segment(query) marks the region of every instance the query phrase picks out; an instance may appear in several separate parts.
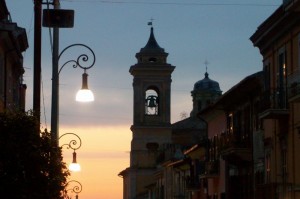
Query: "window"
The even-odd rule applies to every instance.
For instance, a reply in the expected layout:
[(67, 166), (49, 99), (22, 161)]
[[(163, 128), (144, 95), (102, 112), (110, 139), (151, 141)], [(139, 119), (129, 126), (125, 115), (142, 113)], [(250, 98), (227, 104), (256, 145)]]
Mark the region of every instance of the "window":
[(201, 111), (202, 107), (202, 103), (200, 99), (198, 102), (198, 111)]
[(157, 61), (157, 58), (153, 57), (150, 57), (149, 59), (149, 63), (150, 61), (152, 63)]
[(237, 167), (233, 165), (229, 165), (229, 174), (230, 178), (232, 176), (238, 176), (239, 174), (238, 168)]
[(278, 58), (277, 77), (276, 76), (277, 82), (277, 89), (276, 96), (278, 108), (286, 108), (286, 74), (287, 70), (286, 65), (286, 52), (284, 48), (283, 48), (279, 50)]
[(265, 168), (266, 176), (265, 183), (270, 183), (271, 173), (271, 168), (270, 166), (271, 162), (270, 153), (266, 153), (265, 158)]
[(228, 133), (233, 133), (233, 115), (231, 112), (228, 116), (227, 121), (227, 129)]
[(298, 36), (298, 56), (297, 54), (298, 58), (298, 68), (300, 68), (300, 33)]
[(3, 99), (4, 97), (4, 80), (5, 82), (4, 77), (5, 77), (4, 70), (4, 65), (3, 58), (0, 54), (0, 99)]
[(264, 71), (264, 86), (265, 92), (270, 92), (270, 79), (271, 81), (270, 76), (270, 63), (268, 60), (264, 62), (263, 73)]

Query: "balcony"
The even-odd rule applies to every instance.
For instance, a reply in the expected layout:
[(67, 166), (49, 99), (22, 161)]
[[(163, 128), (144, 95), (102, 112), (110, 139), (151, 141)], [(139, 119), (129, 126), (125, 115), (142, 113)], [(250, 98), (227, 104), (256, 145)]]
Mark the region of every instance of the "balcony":
[(256, 188), (256, 197), (257, 199), (272, 198), (276, 198), (276, 183), (268, 183), (270, 184), (265, 184), (257, 185)]
[(217, 159), (216, 161), (210, 161), (205, 163), (205, 170), (203, 174), (200, 174), (200, 178), (215, 178), (219, 177), (219, 173), (220, 163)]
[(191, 178), (187, 178), (186, 181), (186, 190), (189, 191), (196, 191), (200, 190), (200, 183), (198, 178), (196, 177), (189, 177)]
[(289, 113), (288, 106), (286, 98), (286, 92), (282, 89), (281, 91), (277, 91), (280, 89), (273, 89), (268, 91), (264, 94), (260, 104), (260, 108), (261, 112), (260, 111), (259, 118), (262, 119), (283, 119), (288, 117)]
[(289, 94), (288, 92), (289, 96), (288, 94), (289, 98), (289, 102), (293, 102), (298, 103), (300, 102), (300, 83), (295, 82), (293, 83), (292, 83), (289, 89)]
[(269, 184), (264, 184), (256, 185), (256, 199), (277, 198), (275, 197), (278, 196), (278, 193), (282, 193), (281, 194), (288, 191), (289, 190), (290, 192), (293, 188), (293, 185), (290, 183), (284, 183), (286, 184), (280, 183), (267, 183)]
[(250, 137), (247, 135), (241, 136), (243, 135), (238, 134), (238, 132), (227, 132), (222, 134), (221, 133), (220, 142), (219, 140), (220, 154), (224, 160), (228, 161), (234, 164), (238, 164), (244, 162), (248, 162), (252, 161), (252, 153)]

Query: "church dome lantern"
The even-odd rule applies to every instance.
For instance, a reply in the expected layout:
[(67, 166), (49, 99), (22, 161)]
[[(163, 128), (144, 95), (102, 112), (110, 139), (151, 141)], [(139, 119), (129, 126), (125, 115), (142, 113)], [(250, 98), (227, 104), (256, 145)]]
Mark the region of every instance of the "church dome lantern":
[(223, 92), (220, 89), (219, 83), (217, 81), (211, 80), (209, 77), (209, 75), (206, 71), (205, 76), (205, 78), (196, 82), (194, 85), (194, 89), (193, 90), (194, 92), (199, 91), (208, 91), (215, 92), (219, 93), (217, 92)]
[(190, 115), (192, 116), (196, 116), (198, 112), (202, 110), (204, 108), (213, 103), (222, 95), (222, 91), (221, 90), (218, 82), (213, 80), (209, 78), (209, 75), (206, 71), (204, 79), (197, 81), (194, 85), (194, 87), (191, 93), (193, 100), (193, 110), (192, 110)]

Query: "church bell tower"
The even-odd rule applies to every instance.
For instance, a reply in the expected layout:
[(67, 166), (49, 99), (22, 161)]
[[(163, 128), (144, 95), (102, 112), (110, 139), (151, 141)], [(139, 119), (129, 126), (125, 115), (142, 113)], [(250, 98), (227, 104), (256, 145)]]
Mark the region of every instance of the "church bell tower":
[(133, 78), (133, 125), (131, 126), (132, 136), (130, 158), (129, 178), (128, 185), (129, 185), (126, 198), (143, 198), (147, 192), (146, 187), (154, 182), (153, 175), (154, 172), (159, 160), (159, 155), (171, 142), (171, 135), (172, 133), (170, 121), (171, 89), (171, 75), (175, 67), (167, 63), (167, 58), (168, 54), (158, 44), (154, 35), (153, 27), (151, 25), (150, 36), (146, 45), (136, 54), (137, 62), (135, 65), (131, 66), (129, 71)]

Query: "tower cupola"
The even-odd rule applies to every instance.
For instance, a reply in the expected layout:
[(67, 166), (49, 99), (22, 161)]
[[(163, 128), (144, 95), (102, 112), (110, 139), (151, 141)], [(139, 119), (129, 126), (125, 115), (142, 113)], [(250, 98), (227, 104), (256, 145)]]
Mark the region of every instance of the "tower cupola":
[(166, 63), (167, 59), (168, 53), (165, 52), (164, 48), (161, 48), (157, 42), (155, 38), (154, 33), (153, 27), (151, 27), (150, 36), (146, 45), (142, 48), (141, 49), (139, 53), (136, 53), (136, 58), (138, 59), (138, 63), (146, 63), (157, 64)]
[(209, 78), (209, 74), (206, 71), (203, 79), (196, 82), (194, 85), (193, 91), (191, 91), (191, 93), (193, 100), (193, 109), (190, 115), (195, 117), (197, 113), (204, 108), (210, 104), (215, 102), (222, 94), (220, 87), (218, 82), (213, 80)]
[(207, 92), (223, 92), (220, 89), (219, 83), (217, 81), (211, 80), (209, 77), (209, 75), (206, 71), (204, 79), (198, 81), (194, 84), (194, 88), (192, 92), (198, 92), (196, 91)]

